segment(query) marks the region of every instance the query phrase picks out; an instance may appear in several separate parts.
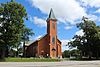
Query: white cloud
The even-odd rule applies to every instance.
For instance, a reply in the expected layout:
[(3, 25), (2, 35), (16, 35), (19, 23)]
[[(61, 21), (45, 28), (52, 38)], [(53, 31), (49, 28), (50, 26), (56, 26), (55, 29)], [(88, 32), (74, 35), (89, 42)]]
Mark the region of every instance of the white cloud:
[(36, 6), (35, 7), (40, 9), (43, 13), (48, 14), (51, 8), (53, 8), (55, 14), (57, 18), (60, 18), (58, 20), (62, 21), (63, 23), (65, 19), (66, 20), (69, 22), (74, 23), (76, 23), (74, 21), (78, 19), (81, 19), (83, 17), (81, 16), (86, 16), (87, 15), (85, 9), (84, 8), (80, 6), (79, 2), (78, 2), (75, 0), (30, 0), (30, 1), (32, 4), (32, 6)]
[(66, 40), (61, 40), (62, 44), (62, 46), (65, 46), (69, 44), (67, 43), (74, 40), (72, 39), (68, 40), (64, 39)]
[(83, 30), (80, 30), (76, 32), (75, 35), (83, 36), (84, 34)]
[(69, 47), (67, 45), (69, 44), (67, 43), (71, 41), (69, 40), (61, 40), (62, 44), (62, 52), (66, 50), (69, 50)]
[(28, 17), (30, 22), (34, 22), (34, 16), (33, 18), (30, 14)]
[(46, 20), (45, 20), (41, 18), (36, 17), (38, 16), (33, 17), (29, 15), (29, 21), (41, 27), (46, 27), (47, 25), (47, 24)]
[(34, 20), (34, 24), (35, 24), (41, 27), (45, 27), (47, 25), (46, 20), (36, 17), (34, 17), (33, 20)]
[[(100, 13), (100, 0), (76, 0), (79, 1), (80, 5), (84, 6), (84, 7), (88, 14), (87, 17), (92, 20), (97, 22), (100, 21), (99, 19), (100, 17), (95, 14), (96, 13)], [(96, 11), (95, 9), (96, 7)], [(92, 10), (91, 11), (91, 9), (92, 9)]]
[[(53, 10), (55, 14), (55, 15), (57, 18), (59, 22), (63, 22), (65, 24), (69, 23), (73, 25), (76, 25), (76, 23), (80, 23), (83, 16), (85, 16), (94, 21), (99, 21), (99, 17), (94, 14), (95, 11), (93, 11), (89, 13), (88, 9), (86, 8), (89, 6), (94, 7), (100, 7), (100, 0), (29, 0), (29, 1), (32, 5), (33, 6), (39, 9), (40, 9), (41, 12), (47, 14), (48, 14), (51, 8), (53, 8)], [(34, 23), (43, 27), (44, 26), (46, 26), (45, 20), (40, 18), (35, 17), (34, 19), (39, 21), (36, 23), (36, 22)], [(70, 26), (67, 26), (63, 27), (67, 30), (71, 29), (72, 28), (74, 27), (72, 26), (68, 25)], [(96, 12), (100, 13), (100, 9), (96, 11)], [(87, 7), (82, 7), (81, 5), (85, 5)], [(90, 7), (88, 8), (92, 9)], [(42, 22), (40, 22), (41, 19)]]
[(95, 16), (97, 15), (90, 14), (89, 13), (88, 18), (94, 21), (98, 21), (99, 17)]
[(85, 6), (98, 7), (100, 7), (100, 0), (79, 0), (83, 3), (84, 3)]
[(62, 44), (62, 52), (66, 50), (70, 50), (69, 45), (68, 47), (68, 42), (73, 41), (73, 39), (68, 40), (64, 39), (66, 40), (61, 40)]
[(100, 13), (100, 9), (96, 10), (95, 14), (96, 13)]
[(71, 41), (69, 40), (61, 40), (62, 44), (62, 46), (66, 46), (68, 43), (69, 42)]
[(66, 26), (65, 29), (68, 30), (73, 28), (73, 26)]

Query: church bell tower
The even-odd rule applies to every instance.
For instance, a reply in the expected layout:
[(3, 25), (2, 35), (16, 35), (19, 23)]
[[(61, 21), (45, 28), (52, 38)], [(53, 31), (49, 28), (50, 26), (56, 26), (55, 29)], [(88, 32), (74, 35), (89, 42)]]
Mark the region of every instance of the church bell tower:
[(57, 19), (56, 19), (53, 11), (51, 7), (51, 9), (49, 15), (49, 17), (47, 19), (47, 34), (51, 34), (49, 35), (53, 34), (56, 34), (56, 23)]
[(47, 19), (47, 34), (49, 35), (50, 41), (50, 45), (49, 43), (50, 47), (50, 53), (51, 57), (56, 57), (56, 53), (57, 39), (57, 22), (56, 24), (57, 20), (52, 9), (51, 8), (49, 15), (49, 17)]

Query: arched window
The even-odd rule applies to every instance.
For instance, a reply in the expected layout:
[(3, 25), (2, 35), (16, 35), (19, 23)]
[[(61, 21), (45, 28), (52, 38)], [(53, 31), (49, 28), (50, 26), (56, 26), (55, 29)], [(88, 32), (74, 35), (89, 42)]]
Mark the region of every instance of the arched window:
[(55, 44), (55, 37), (52, 37), (52, 44)]
[(52, 23), (52, 28), (55, 29), (55, 25), (53, 20)]

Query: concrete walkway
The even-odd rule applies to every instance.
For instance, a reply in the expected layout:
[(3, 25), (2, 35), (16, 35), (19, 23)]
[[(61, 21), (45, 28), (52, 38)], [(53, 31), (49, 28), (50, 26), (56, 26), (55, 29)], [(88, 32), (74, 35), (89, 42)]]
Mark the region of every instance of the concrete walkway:
[(61, 62), (0, 62), (0, 67), (100, 67), (100, 61), (63, 61)]

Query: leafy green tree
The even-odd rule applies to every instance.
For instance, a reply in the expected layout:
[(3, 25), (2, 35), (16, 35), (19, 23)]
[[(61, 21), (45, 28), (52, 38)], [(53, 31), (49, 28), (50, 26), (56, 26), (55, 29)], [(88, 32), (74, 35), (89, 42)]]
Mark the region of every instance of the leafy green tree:
[(65, 58), (69, 58), (71, 56), (75, 56), (75, 57), (79, 56), (80, 52), (78, 49), (75, 49), (71, 50), (65, 50), (63, 53), (63, 57)]
[(63, 57), (65, 58), (69, 58), (70, 56), (70, 51), (69, 50), (65, 50), (63, 53)]
[(80, 52), (78, 49), (74, 49), (70, 51), (70, 56), (75, 56), (75, 57), (79, 56)]
[(98, 57), (100, 54), (100, 41), (99, 43), (100, 39), (100, 27), (98, 26), (96, 26), (95, 22), (88, 19), (89, 18), (83, 17), (82, 22), (78, 24), (77, 23), (77, 27), (81, 30), (83, 30), (84, 34), (85, 35), (81, 36), (76, 35), (73, 37), (74, 41), (69, 42), (70, 46), (72, 47), (76, 47), (81, 51), (82, 55), (88, 56), (91, 60), (91, 56), (92, 58), (93, 56), (97, 58), (98, 58)]
[(8, 49), (12, 46), (14, 46), (19, 43), (22, 39), (23, 35), (21, 35), (26, 33), (21, 31), (23, 31), (23, 29), (27, 30), (27, 33), (26, 32), (27, 35), (23, 37), (28, 37), (29, 33), (28, 32), (32, 31), (31, 30), (25, 27), (24, 24), (24, 20), (27, 19), (27, 14), (25, 9), (23, 5), (22, 7), (22, 5), (18, 3), (13, 0), (9, 1), (11, 2), (4, 3), (0, 3), (0, 49), (1, 47), (0, 51), (1, 51), (0, 57), (4, 55), (4, 56), (8, 56)]

